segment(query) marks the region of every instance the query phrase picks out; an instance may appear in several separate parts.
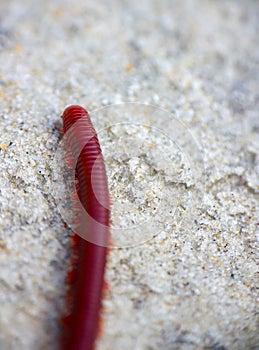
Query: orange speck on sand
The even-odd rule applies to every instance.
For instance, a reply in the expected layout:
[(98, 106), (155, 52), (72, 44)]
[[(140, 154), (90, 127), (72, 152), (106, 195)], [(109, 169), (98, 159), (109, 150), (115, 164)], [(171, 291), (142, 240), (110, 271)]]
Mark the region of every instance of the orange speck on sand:
[(14, 44), (13, 51), (14, 51), (18, 53), (22, 51), (22, 46), (18, 44), (16, 44), (15, 46)]
[(127, 72), (130, 72), (133, 68), (134, 67), (130, 64), (128, 64), (125, 68), (126, 73)]
[(5, 152), (8, 148), (9, 147), (5, 145), (1, 145), (0, 143), (0, 149), (4, 150)]

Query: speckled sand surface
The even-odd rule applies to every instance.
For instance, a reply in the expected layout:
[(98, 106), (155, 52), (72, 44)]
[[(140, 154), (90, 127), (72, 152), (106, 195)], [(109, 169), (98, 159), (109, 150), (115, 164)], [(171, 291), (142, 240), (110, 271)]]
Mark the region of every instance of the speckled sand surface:
[[(123, 248), (111, 250), (107, 270), (110, 292), (104, 301), (103, 332), (97, 346), (97, 350), (146, 349), (180, 350), (213, 349), (259, 349), (258, 303), (258, 279), (259, 155), (258, 76), (259, 64), (259, 4), (257, 0), (217, 1), (202, 0), (140, 1), (68, 1), (0, 0), (0, 304), (0, 350), (21, 349), (28, 350), (57, 349), (60, 332), (59, 321), (63, 311), (66, 291), (65, 279), (70, 253), (69, 236), (73, 231), (68, 227), (71, 213), (66, 208), (63, 213), (58, 210), (69, 191), (59, 189), (64, 180), (58, 176), (60, 163), (54, 162), (60, 150), (61, 113), (66, 105), (77, 103), (87, 108), (98, 131), (106, 162), (110, 187), (113, 197), (114, 245)], [(118, 105), (124, 102), (137, 102), (137, 104)]]

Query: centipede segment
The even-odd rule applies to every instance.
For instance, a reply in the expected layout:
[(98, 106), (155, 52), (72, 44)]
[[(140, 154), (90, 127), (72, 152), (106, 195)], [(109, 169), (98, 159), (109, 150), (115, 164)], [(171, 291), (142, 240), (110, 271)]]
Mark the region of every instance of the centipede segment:
[(67, 157), (70, 159), (70, 164), (74, 165), (77, 184), (76, 188), (77, 200), (76, 206), (80, 209), (79, 218), (77, 224), (77, 231), (78, 239), (72, 238), (73, 247), (77, 250), (75, 268), (68, 273), (68, 280), (71, 285), (71, 291), (68, 296), (71, 302), (71, 314), (67, 317), (62, 338), (62, 350), (93, 350), (99, 327), (99, 316), (104, 286), (104, 275), (106, 262), (107, 248), (109, 241), (110, 204), (105, 167), (98, 139), (90, 119), (88, 112), (83, 108), (79, 106), (71, 106), (66, 108), (63, 114), (63, 119)]

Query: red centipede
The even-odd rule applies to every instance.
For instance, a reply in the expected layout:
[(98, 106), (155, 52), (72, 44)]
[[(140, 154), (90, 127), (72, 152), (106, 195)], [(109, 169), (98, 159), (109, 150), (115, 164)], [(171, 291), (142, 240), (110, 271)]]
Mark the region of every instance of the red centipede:
[(75, 166), (75, 177), (77, 181), (77, 189), (78, 203), (81, 208), (77, 231), (78, 239), (73, 238), (78, 250), (77, 268), (68, 274), (68, 278), (71, 280), (73, 293), (71, 293), (72, 303), (71, 313), (67, 320), (62, 337), (62, 349), (67, 350), (92, 350), (99, 330), (99, 317), (104, 284), (104, 276), (106, 261), (107, 249), (109, 242), (110, 204), (106, 172), (104, 163), (97, 135), (91, 122), (88, 112), (80, 106), (68, 106), (63, 113), (63, 122), (66, 141), (67, 153)]

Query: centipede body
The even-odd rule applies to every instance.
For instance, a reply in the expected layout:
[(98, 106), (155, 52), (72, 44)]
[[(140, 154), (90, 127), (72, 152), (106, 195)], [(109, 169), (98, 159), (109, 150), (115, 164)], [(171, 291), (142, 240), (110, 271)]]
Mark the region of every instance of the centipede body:
[(67, 325), (64, 330), (62, 345), (62, 350), (92, 350), (98, 333), (99, 316), (104, 284), (104, 276), (109, 238), (110, 204), (107, 180), (104, 163), (97, 135), (94, 129), (87, 111), (80, 106), (68, 106), (63, 113), (63, 119), (64, 131), (67, 137), (66, 148), (75, 165), (75, 170), (78, 183), (77, 188), (77, 193), (81, 207), (81, 212), (77, 226), (78, 242), (78, 255), (77, 268), (73, 285), (72, 311)]

